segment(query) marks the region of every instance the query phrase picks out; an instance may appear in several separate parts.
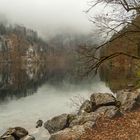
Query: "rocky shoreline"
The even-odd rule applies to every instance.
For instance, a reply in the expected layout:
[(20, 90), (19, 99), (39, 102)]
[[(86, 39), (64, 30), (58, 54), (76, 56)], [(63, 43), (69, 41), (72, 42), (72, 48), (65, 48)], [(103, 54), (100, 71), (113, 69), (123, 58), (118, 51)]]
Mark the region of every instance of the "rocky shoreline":
[(90, 100), (86, 100), (81, 106), (77, 114), (64, 114), (57, 116), (46, 122), (45, 121), (44, 127), (48, 130), (51, 135), (50, 140), (75, 140), (80, 139), (81, 135), (88, 129), (96, 129), (96, 121), (103, 117), (111, 119), (122, 116), (127, 112), (137, 109), (140, 105), (140, 92), (136, 91), (124, 90), (120, 90), (122, 91), (117, 92), (115, 98), (112, 94), (106, 93), (95, 93), (91, 95)]
[[(140, 106), (140, 93), (138, 90), (132, 91), (128, 89), (124, 90), (122, 90), (117, 92), (115, 97), (111, 94), (107, 93), (94, 93), (91, 95), (89, 100), (84, 101), (84, 102), (80, 107), (78, 112), (74, 114), (62, 114), (58, 116), (53, 117), (52, 119), (48, 120), (44, 123), (44, 128), (47, 129), (50, 134), (51, 135), (49, 140), (80, 140), (80, 137), (89, 129), (96, 129), (96, 122), (100, 123), (100, 118), (104, 118), (113, 119), (122, 116), (128, 112), (135, 110), (137, 110)], [(9, 128), (5, 134), (0, 137), (0, 140), (35, 140), (34, 136), (29, 135), (28, 131), (23, 128), (19, 127), (14, 127), (16, 128)], [(43, 122), (40, 120), (38, 121), (42, 123), (41, 124), (40, 126), (41, 128)]]

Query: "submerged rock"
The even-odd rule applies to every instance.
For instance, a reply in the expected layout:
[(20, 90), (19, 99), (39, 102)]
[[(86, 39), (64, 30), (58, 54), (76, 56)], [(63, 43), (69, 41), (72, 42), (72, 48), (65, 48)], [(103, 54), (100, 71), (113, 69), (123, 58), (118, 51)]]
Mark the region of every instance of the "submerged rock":
[(140, 92), (136, 91), (132, 91), (134, 92), (127, 90), (120, 90), (122, 91), (118, 91), (116, 94), (116, 100), (120, 102), (121, 103), (120, 110), (123, 112), (132, 110), (138, 108), (136, 107), (140, 107)]
[(36, 128), (41, 127), (42, 127), (43, 123), (43, 121), (42, 120), (38, 120), (36, 123)]
[(90, 100), (92, 103), (92, 107), (94, 112), (97, 108), (98, 108), (102, 106), (107, 106), (116, 105), (116, 100), (114, 96), (108, 93), (95, 93), (91, 95)]
[(64, 114), (57, 116), (53, 118), (52, 119), (47, 121), (47, 122), (44, 123), (44, 127), (48, 130), (50, 134), (57, 132), (64, 129), (68, 126), (69, 121), (68, 118), (69, 114)]

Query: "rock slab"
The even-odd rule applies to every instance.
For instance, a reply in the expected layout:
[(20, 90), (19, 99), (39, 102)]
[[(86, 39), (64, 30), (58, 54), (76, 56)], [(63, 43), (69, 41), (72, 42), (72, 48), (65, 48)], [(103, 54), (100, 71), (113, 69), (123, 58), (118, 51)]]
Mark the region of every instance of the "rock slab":
[(97, 108), (98, 108), (102, 106), (105, 106), (116, 105), (116, 101), (115, 97), (111, 94), (107, 93), (93, 93), (90, 98), (90, 100), (92, 103), (92, 108), (94, 112)]
[(68, 116), (70, 115), (66, 114), (62, 114), (62, 115), (57, 116), (53, 118), (52, 119), (47, 121), (47, 122), (44, 123), (44, 127), (48, 130), (50, 134), (55, 133), (66, 128), (68, 124)]

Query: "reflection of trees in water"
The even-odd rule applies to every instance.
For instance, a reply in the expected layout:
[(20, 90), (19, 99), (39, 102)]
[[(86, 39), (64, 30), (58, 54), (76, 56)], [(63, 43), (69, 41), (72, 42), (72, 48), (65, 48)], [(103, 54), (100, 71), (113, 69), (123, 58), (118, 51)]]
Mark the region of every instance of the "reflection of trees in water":
[(36, 93), (38, 88), (46, 82), (50, 84), (57, 85), (58, 85), (64, 81), (67, 80), (70, 82), (75, 81), (74, 76), (75, 70), (71, 65), (68, 69), (68, 67), (58, 67), (58, 66), (54, 68), (47, 64), (39, 64), (35, 63), (29, 64), (23, 64), (17, 63), (15, 64), (1, 64), (0, 67), (0, 102), (10, 99), (17, 98), (25, 97), (33, 94)]
[[(46, 80), (47, 77), (44, 75), (46, 74), (43, 70), (43, 68), (38, 65), (39, 66), (35, 66), (33, 65), (29, 67), (27, 66), (23, 66), (20, 64), (5, 64), (0, 66), (0, 101), (7, 100), (5, 99), (12, 98), (18, 98), (27, 96), (31, 95), (37, 91), (38, 87), (42, 85)], [(32, 76), (32, 77), (30, 76), (31, 74)]]

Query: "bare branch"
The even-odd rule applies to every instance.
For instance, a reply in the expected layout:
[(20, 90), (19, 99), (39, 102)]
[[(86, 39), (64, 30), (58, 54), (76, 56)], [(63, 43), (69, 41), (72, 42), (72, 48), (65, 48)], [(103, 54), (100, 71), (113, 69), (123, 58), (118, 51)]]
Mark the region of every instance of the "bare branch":
[(114, 58), (122, 55), (125, 56), (129, 57), (133, 59), (140, 60), (140, 57), (138, 56), (133, 55), (122, 52), (116, 52), (107, 56), (102, 57), (97, 61), (90, 66), (88, 67), (88, 71), (86, 71), (85, 76), (89, 74), (94, 70), (95, 74), (97, 74), (97, 72), (100, 66), (101, 65), (106, 61), (107, 61)]
[[(100, 66), (105, 62), (116, 57), (123, 56), (121, 55), (126, 56), (131, 58), (140, 60), (140, 57), (138, 56), (133, 55), (125, 53), (120, 50), (120, 52), (115, 52), (107, 56), (101, 57), (98, 50), (102, 49), (101, 48), (109, 46), (109, 44), (122, 37), (126, 36), (129, 41), (134, 42), (129, 36), (130, 32), (131, 33), (135, 34), (140, 33), (140, 26), (134, 22), (133, 22), (135, 18), (139, 15), (140, 15), (140, 1), (136, 0), (92, 0), (90, 7), (86, 12), (87, 13), (88, 13), (95, 7), (100, 4), (104, 4), (104, 5), (106, 9), (106, 6), (110, 7), (111, 6), (115, 7), (111, 14), (110, 11), (105, 12), (101, 15), (98, 15), (94, 17), (90, 17), (89, 20), (91, 22), (96, 25), (100, 34), (100, 32), (104, 35), (106, 35), (106, 39), (105, 42), (100, 45), (96, 47), (82, 48), (81, 51), (82, 57), (83, 55), (84, 62), (86, 66), (86, 73), (83, 75), (87, 75), (93, 71), (96, 74)], [(128, 27), (132, 26), (131, 27), (131, 28)]]

